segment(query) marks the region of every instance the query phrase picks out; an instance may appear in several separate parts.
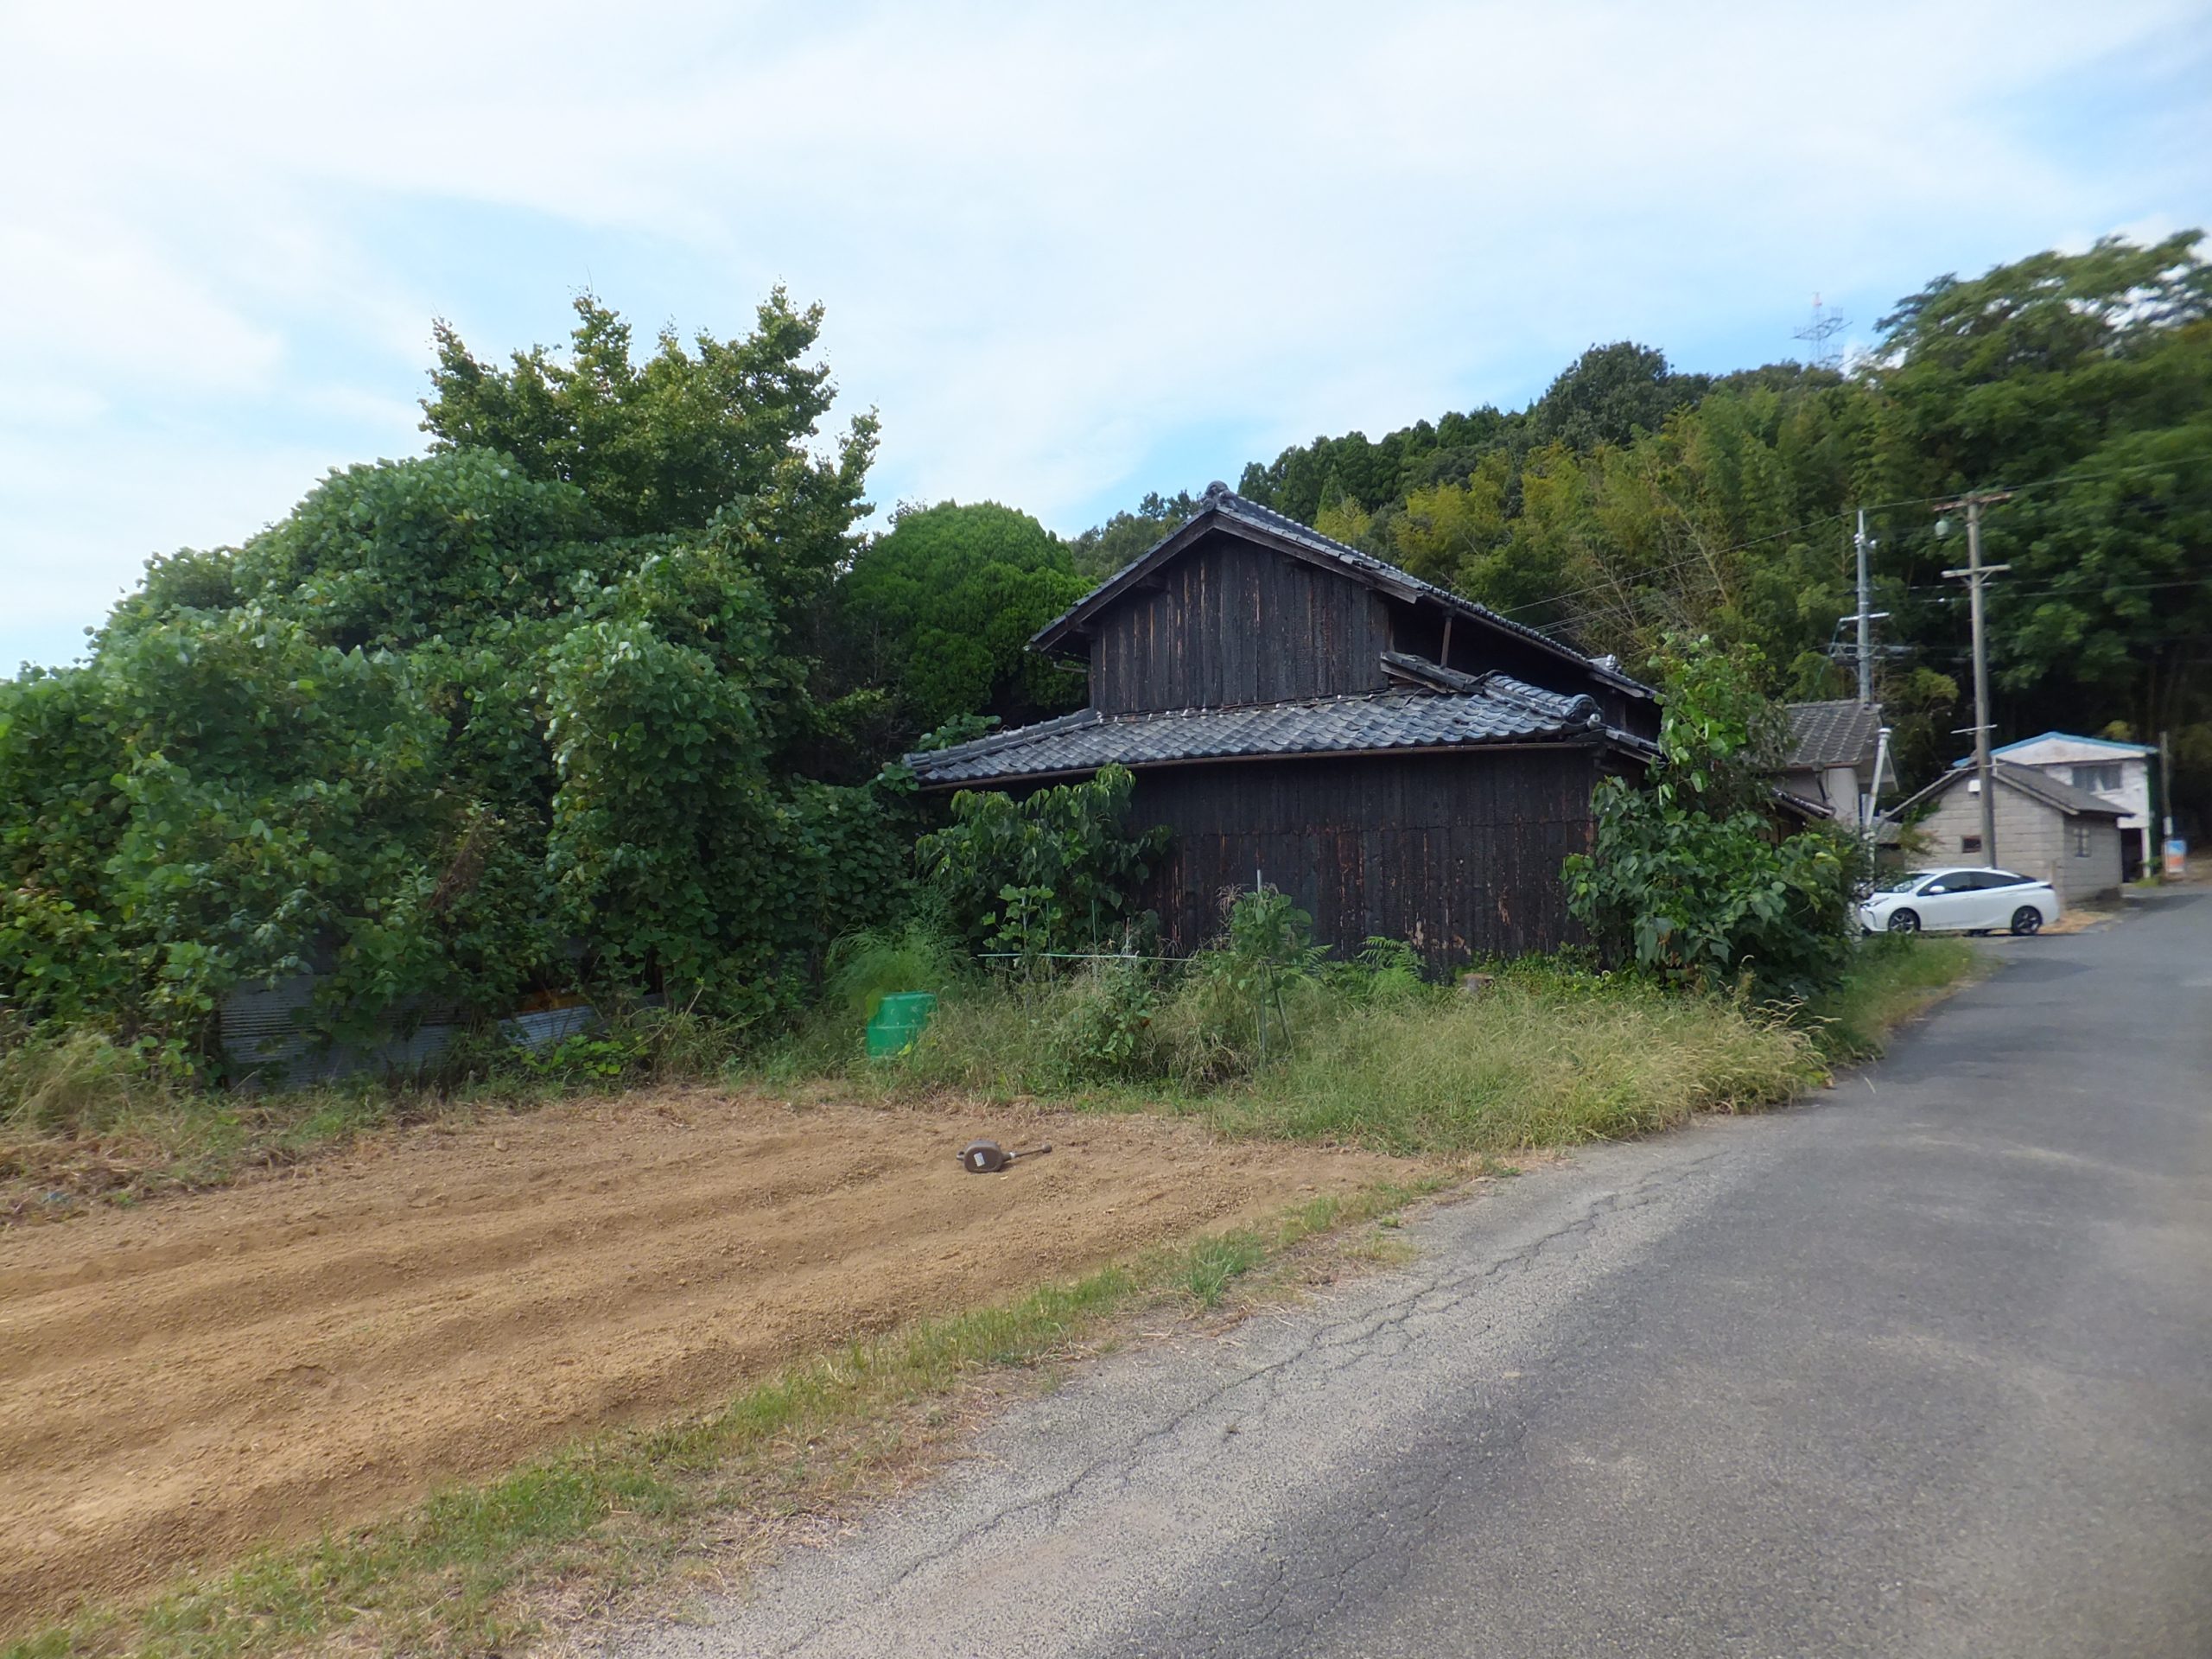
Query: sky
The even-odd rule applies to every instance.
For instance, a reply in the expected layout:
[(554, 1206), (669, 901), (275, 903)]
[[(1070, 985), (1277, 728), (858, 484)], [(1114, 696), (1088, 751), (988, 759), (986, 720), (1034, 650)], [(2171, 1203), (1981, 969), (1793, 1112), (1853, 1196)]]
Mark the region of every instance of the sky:
[(1381, 432), (1457, 408), (1523, 405), (1588, 345), (1629, 337), (1664, 349), (1679, 368), (1719, 371), (1797, 355), (1816, 291), (1862, 346), (1893, 301), (1945, 271), (1971, 274), (2043, 249), (2212, 225), (2212, 7), (2158, 0), (2075, 3), (1745, 4), (957, 4), (426, 3), (141, 6), (0, 0), (0, 668), (67, 661), (153, 553), (238, 542), (288, 512), (333, 467), (416, 453), (433, 319), (447, 318), (483, 358), (565, 337), (574, 296), (589, 289), (639, 327), (741, 334), (772, 284), (827, 308), (822, 349), (841, 390), (834, 423), (873, 407), (884, 423), (873, 500), (999, 499), (1072, 534), (1153, 490), (1194, 489), (1321, 433)]

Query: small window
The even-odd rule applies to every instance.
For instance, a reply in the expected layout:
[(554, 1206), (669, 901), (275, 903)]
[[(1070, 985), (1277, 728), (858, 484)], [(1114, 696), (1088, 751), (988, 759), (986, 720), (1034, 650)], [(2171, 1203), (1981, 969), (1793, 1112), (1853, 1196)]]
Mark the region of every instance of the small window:
[(2122, 768), (2118, 763), (2101, 763), (2089, 765), (2078, 765), (2072, 767), (2071, 779), (2075, 787), (2094, 792), (2119, 791), (2122, 785)]
[(2075, 824), (2069, 827), (2073, 855), (2079, 857), (2088, 857), (2091, 853), (2091, 838), (2089, 828), (2084, 824)]
[(1982, 850), (1982, 838), (1979, 834), (1961, 836), (1960, 844), (1961, 853), (1977, 854)]

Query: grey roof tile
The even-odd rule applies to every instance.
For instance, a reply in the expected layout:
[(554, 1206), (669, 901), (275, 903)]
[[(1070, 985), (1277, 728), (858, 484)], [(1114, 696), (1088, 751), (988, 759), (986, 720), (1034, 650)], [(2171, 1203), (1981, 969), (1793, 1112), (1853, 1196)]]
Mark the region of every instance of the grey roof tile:
[(1791, 703), (1787, 706), (1792, 745), (1787, 763), (1789, 768), (1818, 770), (1831, 766), (1870, 767), (1877, 752), (1882, 711), (1849, 699)]
[(1588, 698), (1565, 698), (1514, 683), (1520, 693), (1491, 685), (1471, 693), (1397, 690), (1351, 696), (1226, 708), (1103, 715), (1091, 709), (936, 752), (909, 754), (906, 760), (925, 786), (981, 784), (1090, 772), (1110, 763), (1138, 767), (1178, 761), (1317, 754), (1350, 754), (1408, 748), (1475, 747), (1497, 743), (1592, 739), (1604, 735), (1602, 718)]

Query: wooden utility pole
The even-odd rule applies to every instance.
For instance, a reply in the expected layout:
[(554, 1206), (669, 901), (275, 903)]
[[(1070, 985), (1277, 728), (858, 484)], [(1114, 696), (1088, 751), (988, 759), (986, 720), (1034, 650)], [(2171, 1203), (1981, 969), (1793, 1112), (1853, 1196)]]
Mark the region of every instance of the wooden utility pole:
[[(1967, 517), (1968, 561), (1966, 568), (1942, 572), (1947, 579), (1966, 579), (1969, 588), (1975, 702), (1975, 747), (1977, 787), (1980, 799), (1984, 866), (1996, 866), (1997, 850), (1984, 619), (1983, 584), (1987, 577), (2009, 569), (2009, 565), (1984, 566), (1980, 561), (1980, 515), (1983, 505), (2011, 499), (2011, 492), (1976, 492), (1937, 507), (1939, 514), (1964, 508)], [(1938, 536), (1948, 535), (1948, 518), (1939, 518), (1936, 527)]]
[(1864, 707), (1872, 706), (1872, 689), (1869, 567), (1870, 542), (1866, 535), (1866, 515), (1864, 508), (1858, 510), (1854, 545), (1856, 556), (1856, 650), (1859, 702)]

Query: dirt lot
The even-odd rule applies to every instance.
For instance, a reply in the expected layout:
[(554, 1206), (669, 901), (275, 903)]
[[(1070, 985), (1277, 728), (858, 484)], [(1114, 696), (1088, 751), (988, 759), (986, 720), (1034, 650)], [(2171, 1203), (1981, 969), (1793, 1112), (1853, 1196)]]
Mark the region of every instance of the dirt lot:
[[(1212, 1144), (1195, 1128), (1144, 1118), (866, 1109), (697, 1092), (559, 1108), (461, 1132), (415, 1131), (284, 1179), (0, 1236), (0, 1630), (230, 1555), (261, 1539), (297, 1539), (403, 1505), (447, 1478), (493, 1472), (593, 1426), (707, 1402), (789, 1358), (1116, 1257), (1152, 1241), (1237, 1221), (1389, 1173), (1388, 1160), (1292, 1147)], [(975, 1135), (1054, 1141), (1054, 1154), (994, 1178), (964, 1174), (953, 1154)]]

